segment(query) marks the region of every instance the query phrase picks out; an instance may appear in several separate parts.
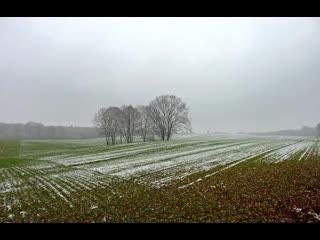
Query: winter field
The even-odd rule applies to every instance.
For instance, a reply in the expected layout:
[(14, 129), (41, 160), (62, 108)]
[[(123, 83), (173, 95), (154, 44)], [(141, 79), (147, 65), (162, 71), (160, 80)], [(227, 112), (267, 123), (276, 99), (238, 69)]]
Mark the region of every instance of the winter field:
[(106, 147), (103, 139), (80, 140), (0, 141), (0, 222), (307, 222), (320, 223), (320, 139), (309, 137), (261, 137), (241, 135), (195, 135), (177, 137), (170, 141), (137, 142)]

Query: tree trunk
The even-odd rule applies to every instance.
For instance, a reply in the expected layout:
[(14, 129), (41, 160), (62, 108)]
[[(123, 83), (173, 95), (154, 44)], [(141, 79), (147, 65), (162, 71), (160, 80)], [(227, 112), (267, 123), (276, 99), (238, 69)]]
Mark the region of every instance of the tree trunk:
[(162, 130), (161, 135), (162, 141), (165, 141), (165, 130)]
[(167, 141), (169, 141), (171, 136), (171, 132), (168, 132), (167, 137)]

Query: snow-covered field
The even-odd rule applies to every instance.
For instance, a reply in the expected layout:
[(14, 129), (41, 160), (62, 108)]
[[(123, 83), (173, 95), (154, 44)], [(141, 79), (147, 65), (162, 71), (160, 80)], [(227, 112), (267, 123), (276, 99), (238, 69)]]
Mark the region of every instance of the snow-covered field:
[(201, 179), (180, 185), (178, 181), (196, 173), (203, 171), (208, 172), (207, 177), (246, 161), (262, 161), (274, 164), (296, 158), (300, 160), (319, 151), (319, 141), (315, 139), (288, 137), (259, 137), (239, 135), (223, 135), (207, 136), (196, 135), (180, 137), (168, 142), (157, 141), (153, 142), (139, 142), (131, 144), (121, 144), (114, 146), (105, 147), (102, 139), (98, 139), (78, 141), (22, 141), (19, 158), (30, 159), (27, 163), (14, 165), (0, 169), (0, 201), (3, 207), (10, 209), (15, 205), (19, 205), (22, 198), (33, 199), (39, 198), (38, 190), (45, 189), (50, 197), (67, 202), (71, 206), (70, 197), (74, 193), (83, 189), (90, 190), (97, 188), (107, 188), (110, 182), (119, 179), (132, 179), (138, 184), (143, 184), (159, 188), (166, 185), (175, 184), (177, 188), (185, 188)]

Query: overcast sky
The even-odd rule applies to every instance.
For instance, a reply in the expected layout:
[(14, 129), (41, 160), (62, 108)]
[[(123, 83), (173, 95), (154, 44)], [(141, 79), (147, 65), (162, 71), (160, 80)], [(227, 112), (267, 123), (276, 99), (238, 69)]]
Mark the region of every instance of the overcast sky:
[(66, 125), (91, 126), (94, 113), (102, 106), (120, 106), (124, 104), (147, 104), (157, 96), (165, 94), (172, 94), (180, 97), (187, 103), (194, 131), (266, 131), (299, 128), (304, 125), (313, 127), (320, 122), (320, 18), (315, 18), (0, 18), (0, 122), (10, 122), (14, 123), (32, 121), (41, 122), (47, 125)]

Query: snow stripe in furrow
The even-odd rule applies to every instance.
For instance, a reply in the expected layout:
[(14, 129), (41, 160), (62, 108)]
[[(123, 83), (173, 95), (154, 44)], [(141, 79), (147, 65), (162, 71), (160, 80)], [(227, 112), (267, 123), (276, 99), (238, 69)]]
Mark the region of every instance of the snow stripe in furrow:
[(63, 174), (59, 174), (60, 177), (68, 177), (74, 181), (78, 183), (79, 181), (83, 182), (82, 185), (85, 184), (86, 188), (90, 189), (98, 187), (103, 187), (105, 186), (105, 182), (103, 180), (99, 180), (100, 175), (97, 175), (95, 172), (86, 170), (79, 169), (75, 169), (77, 170), (61, 173)]
[[(44, 185), (46, 190), (47, 188), (48, 190), (48, 187), (57, 195), (61, 198), (67, 203), (71, 206), (69, 207), (73, 207), (72, 205), (61, 192), (57, 189), (58, 188), (63, 189), (62, 187), (57, 184), (57, 188), (56, 187), (52, 185), (49, 181), (51, 180), (52, 182), (52, 179), (45, 177), (35, 176), (36, 180), (37, 178), (41, 183), (43, 188)], [(65, 192), (68, 192), (65, 189), (61, 191)]]
[(22, 182), (20, 179), (15, 178), (15, 176), (18, 174), (12, 168), (8, 168), (6, 172), (8, 177), (5, 182), (1, 183), (5, 186), (3, 191), (0, 193), (5, 195), (4, 199), (4, 203), (8, 210), (15, 206), (21, 206), (20, 200), (18, 199), (19, 193), (23, 187), (21, 186)]
[[(157, 147), (151, 146), (153, 147), (144, 147), (146, 148), (136, 150), (136, 149), (129, 151), (124, 152), (121, 154), (110, 154), (109, 152), (105, 152), (97, 154), (87, 154), (85, 155), (66, 158), (55, 160), (55, 162), (57, 162), (67, 166), (74, 166), (78, 165), (89, 164), (104, 161), (109, 161), (115, 159), (128, 157), (134, 155), (138, 155), (152, 151), (158, 150), (160, 151), (161, 149), (165, 150), (169, 148), (173, 148), (182, 145), (186, 145), (186, 143), (174, 143), (176, 144), (172, 144), (162, 145)], [(46, 159), (41, 159), (44, 160)]]
[(11, 167), (7, 169), (7, 171), (9, 174), (9, 178), (12, 179), (20, 179), (19, 173), (14, 169), (16, 168)]
[(21, 175), (18, 177), (30, 174), (23, 168), (21, 167), (14, 167), (11, 169), (13, 169), (19, 174), (17, 175)]
[(105, 180), (104, 178), (104, 180), (100, 180), (98, 176), (90, 177), (84, 173), (80, 173), (82, 174), (78, 175), (78, 181), (79, 179), (81, 180), (88, 184), (90, 187), (95, 188), (104, 187), (108, 186), (108, 184)]
[(83, 190), (83, 186), (79, 181), (78, 179), (70, 178), (66, 176), (56, 176), (56, 178), (60, 180), (68, 190), (74, 194), (74, 192), (81, 191)]
[(6, 172), (6, 179), (1, 182), (0, 185), (2, 189), (3, 187), (2, 193), (7, 192), (9, 192), (14, 191), (20, 187), (23, 182), (20, 178), (17, 177), (17, 174), (15, 170), (11, 168), (8, 168)]
[[(270, 149), (267, 144), (259, 144), (246, 145), (233, 147), (209, 152), (176, 158), (161, 162), (162, 163), (155, 163), (151, 165), (145, 165), (134, 168), (133, 166), (127, 170), (116, 173), (117, 174), (112, 173), (112, 175), (116, 175), (121, 177), (132, 176), (139, 177), (139, 172), (144, 174), (147, 176), (141, 176), (144, 178), (152, 178), (152, 174), (160, 174), (160, 175), (166, 171), (171, 171), (170, 175), (175, 175), (178, 173), (190, 172), (187, 174), (189, 175), (199, 171), (208, 170), (216, 166), (217, 163), (229, 164), (227, 163), (235, 161), (244, 158), (266, 149), (269, 151)], [(274, 143), (271, 143), (271, 147), (275, 148), (276, 147)]]
[[(319, 141), (318, 143), (314, 145), (314, 150), (310, 152), (312, 153), (310, 154), (309, 154), (308, 158), (305, 159), (311, 159), (312, 159), (310, 164), (309, 171), (310, 169), (310, 173), (311, 173), (317, 164), (318, 160), (319, 152), (319, 143), (320, 145)], [(310, 155), (310, 158), (309, 157)]]
[(320, 142), (318, 142), (315, 147), (316, 149), (316, 151), (312, 154), (318, 156), (319, 156), (320, 150)]
[(43, 174), (47, 174), (46, 172), (35, 169), (34, 169), (27, 167), (16, 167), (14, 168), (21, 172), (21, 175), (28, 175), (30, 176), (42, 174), (43, 176)]
[(5, 168), (0, 168), (0, 178), (1, 180), (4, 176), (5, 172)]
[[(251, 156), (242, 160), (238, 161), (233, 164), (229, 165), (226, 167), (216, 172), (206, 175), (205, 178), (212, 176), (218, 173), (234, 166), (248, 160), (253, 159), (266, 153), (270, 151), (269, 149), (268, 151), (262, 152), (258, 154)], [(200, 181), (203, 179), (199, 179), (195, 181), (188, 184), (184, 185), (178, 188), (184, 188), (189, 186), (195, 183), (196, 182)], [(264, 156), (269, 156), (273, 154), (275, 152), (279, 150), (274, 151), (270, 150), (272, 151), (271, 153)], [(284, 149), (282, 148), (287, 148), (287, 146), (283, 147), (282, 147), (278, 150)], [(297, 143), (289, 145), (289, 147), (296, 144)], [(287, 154), (283, 154), (286, 155), (287, 157)], [(297, 152), (296, 150), (295, 152)], [(283, 156), (282, 154), (281, 156)]]
[[(75, 185), (78, 186), (79, 186), (85, 189), (89, 190), (93, 189), (91, 188), (93, 187), (84, 181), (81, 181), (78, 179), (77, 178)], [(76, 181), (75, 180), (75, 178), (68, 176), (64, 176), (67, 180), (68, 178), (70, 182)]]
[(272, 163), (277, 163), (281, 161), (289, 159), (294, 155), (301, 151), (307, 147), (309, 147), (311, 143), (309, 142), (303, 142), (299, 141), (301, 142), (297, 142), (288, 146), (283, 147), (276, 151), (270, 153), (264, 156), (263, 159), (264, 161)]
[(55, 175), (49, 177), (48, 176), (44, 176), (41, 178), (53, 185), (56, 189), (61, 190), (59, 191), (65, 194), (68, 195), (71, 193), (69, 191), (64, 188), (61, 184), (62, 183), (58, 180)]
[(317, 146), (319, 143), (315, 144), (314, 144), (305, 158), (303, 158), (300, 160), (308, 159), (313, 156), (315, 155), (313, 154), (317, 154)]
[(77, 177), (77, 181), (80, 181), (85, 184), (91, 189), (98, 187), (100, 186), (93, 181), (95, 180), (83, 174), (79, 174)]
[[(41, 158), (41, 160), (51, 160), (55, 161), (60, 160), (67, 159), (71, 160), (75, 158), (77, 159), (81, 159), (81, 157), (86, 157), (94, 155), (97, 157), (102, 155), (102, 156), (117, 154), (125, 152), (131, 152), (133, 148), (134, 150), (135, 151), (141, 149), (143, 150), (148, 149), (145, 145), (137, 147), (135, 145), (137, 144), (133, 144), (133, 145), (128, 146), (123, 149), (124, 148), (118, 149), (108, 149), (105, 151), (101, 153), (85, 154), (80, 157), (78, 156), (80, 155), (73, 156), (76, 154), (65, 154), (57, 156), (53, 156)], [(146, 145), (150, 148), (154, 148), (154, 145), (158, 146), (155, 144), (150, 145), (152, 146)]]
[(14, 169), (22, 176), (26, 176), (24, 175), (31, 176), (41, 174), (46, 174), (46, 172), (40, 171), (33, 169), (28, 168), (30, 167), (14, 167)]
[[(253, 159), (254, 159), (271, 151), (271, 153), (278, 149), (279, 147), (279, 145), (277, 145), (270, 149), (266, 148), (265, 150), (261, 151), (257, 151), (258, 153), (251, 155), (248, 156), (241, 159), (236, 160), (238, 161), (233, 161), (236, 163), (231, 163), (233, 162), (231, 161), (227, 162), (231, 164), (224, 168), (210, 174), (208, 174), (203, 178), (207, 178), (212, 176), (218, 173), (228, 169), (245, 161), (247, 161)], [(192, 185), (197, 182), (202, 181), (202, 178), (201, 178), (197, 180), (185, 185), (178, 187), (180, 188), (184, 188), (189, 186)], [(220, 162), (224, 165), (225, 165), (226, 162)], [(280, 149), (282, 148), (281, 146)]]
[[(311, 146), (307, 148), (306, 149), (303, 153), (303, 155), (302, 153), (298, 161), (301, 161), (308, 152), (309, 154), (309, 155), (314, 151), (311, 151), (314, 147), (315, 146)], [(305, 158), (308, 159), (308, 156)]]
[[(62, 180), (66, 185), (69, 184), (70, 192), (72, 192), (72, 199), (83, 199), (83, 197), (85, 197), (87, 202), (91, 202), (93, 200), (97, 199), (97, 195), (95, 191), (90, 191), (85, 193), (85, 196), (83, 192), (85, 190), (83, 189), (91, 190), (91, 188), (89, 188), (85, 185), (84, 185), (77, 180), (77, 182), (73, 182), (75, 181), (75, 179), (71, 179), (67, 177), (64, 178), (66, 179), (61, 178), (61, 182)], [(102, 198), (103, 198), (103, 202), (101, 204), (102, 206), (108, 197), (109, 194), (107, 195), (104, 194)], [(60, 176), (59, 177), (60, 179)]]
[[(245, 161), (247, 161), (251, 159), (253, 159), (259, 156), (264, 154), (265, 152), (264, 153), (260, 153), (249, 157), (235, 162), (236, 163), (231, 164), (224, 168), (210, 174), (205, 175), (204, 178), (207, 178), (212, 176), (216, 174), (232, 167), (241, 163)], [(188, 184), (178, 187), (178, 189), (183, 188), (185, 188), (191, 185), (192, 185), (197, 182), (202, 181), (202, 178), (199, 178), (199, 179)]]
[(9, 178), (8, 172), (7, 168), (2, 168), (4, 169), (0, 169), (2, 170), (1, 173), (1, 179), (4, 180)]
[[(83, 190), (78, 186), (82, 186), (84, 185), (78, 182), (81, 181), (78, 177), (76, 178), (69, 178), (69, 179), (65, 176), (55, 175), (51, 175), (50, 178), (51, 178), (52, 182), (54, 182), (56, 187), (57, 187), (66, 194), (70, 196), (70, 192), (74, 192), (78, 190)], [(52, 180), (53, 177), (54, 180)]]
[[(44, 202), (50, 205), (51, 205), (52, 200), (54, 202), (56, 202), (57, 197), (54, 191), (42, 183), (42, 180), (37, 179), (32, 177), (28, 179), (29, 184), (32, 186), (33, 192), (36, 199), (38, 196), (38, 201), (40, 201), (42, 205)], [(42, 193), (37, 189), (41, 189), (45, 191), (49, 196), (44, 197), (39, 195)]]
[[(195, 150), (185, 152), (176, 154), (170, 154), (161, 156), (149, 157), (140, 159), (134, 158), (130, 161), (127, 159), (109, 162), (104, 165), (100, 167), (94, 168), (90, 169), (106, 174), (114, 176), (126, 177), (134, 175), (139, 172), (145, 172), (149, 173), (181, 164), (188, 164), (187, 160), (192, 161), (192, 160), (197, 161), (194, 157), (198, 158), (203, 156), (207, 156), (213, 153), (218, 154), (222, 152), (230, 151), (230, 149), (239, 148), (241, 144), (234, 145), (233, 144), (228, 146), (219, 146), (211, 147)], [(251, 145), (252, 143), (242, 144), (243, 145)]]
[(32, 176), (39, 175), (48, 176), (53, 175), (52, 171), (54, 171), (55, 174), (59, 174), (59, 170), (61, 170), (65, 171), (65, 170), (64, 166), (62, 169), (60, 166), (58, 166), (55, 164), (56, 167), (51, 169), (46, 170), (42, 169), (38, 169), (35, 167), (25, 167), (22, 169), (20, 170), (23, 170), (25, 175)]

